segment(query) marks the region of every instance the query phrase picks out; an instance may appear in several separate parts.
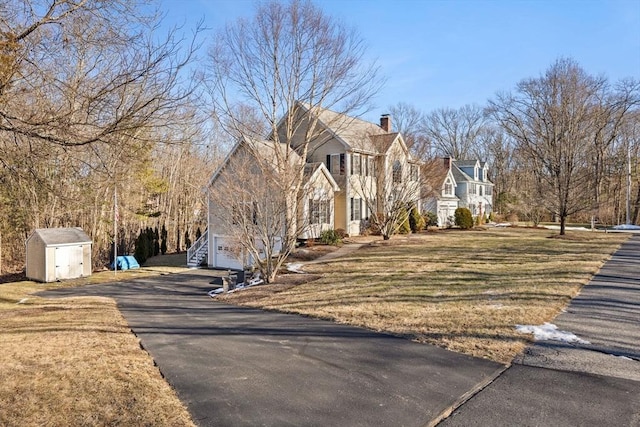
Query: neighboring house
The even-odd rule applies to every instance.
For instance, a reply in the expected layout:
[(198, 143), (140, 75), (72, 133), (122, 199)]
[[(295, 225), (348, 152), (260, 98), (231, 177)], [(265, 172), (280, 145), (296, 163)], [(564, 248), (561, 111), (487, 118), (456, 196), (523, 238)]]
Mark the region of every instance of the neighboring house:
[(470, 160), (459, 161), (449, 157), (442, 159), (437, 159), (427, 163), (424, 167), (425, 171), (425, 183), (422, 190), (424, 203), (422, 210), (436, 212), (438, 219), (438, 226), (445, 226), (452, 225), (455, 211), (458, 207), (464, 207), (469, 209), (474, 217), (479, 215), (486, 216), (492, 212), (493, 206), (493, 183), (488, 180), (488, 169), (486, 163), (475, 160)]
[(423, 168), (424, 182), (422, 187), (423, 199), (423, 211), (436, 213), (439, 227), (453, 226), (455, 210), (459, 207), (460, 200), (456, 194), (456, 190), (457, 184), (450, 166), (450, 158), (443, 159), (435, 159), (426, 163)]
[(491, 213), (493, 209), (493, 183), (488, 180), (488, 168), (486, 162), (481, 162), (478, 160), (464, 160), (458, 161), (451, 159), (451, 169), (457, 184), (456, 189), (456, 195), (460, 198), (459, 207), (465, 207), (469, 209), (474, 217), (479, 216), (485, 217)]
[[(324, 229), (342, 229), (347, 235), (359, 235), (364, 229), (370, 216), (379, 212), (383, 201), (399, 191), (399, 187), (416, 188), (408, 198), (419, 207), (421, 203), (418, 182), (420, 175), (420, 163), (411, 157), (401, 134), (392, 132), (390, 117), (384, 114), (379, 125), (324, 109), (311, 110), (299, 102), (293, 112), (294, 121), (300, 124), (291, 138), (283, 136), (285, 116), (278, 129), (281, 141), (291, 140), (290, 147), (279, 145), (268, 138), (264, 141), (244, 140), (237, 144), (211, 178), (208, 185), (209, 205), (208, 231), (188, 250), (188, 264), (199, 265), (205, 258), (209, 267), (224, 268), (242, 268), (252, 264), (252, 258), (240, 248), (234, 235), (243, 223), (242, 218), (228, 220), (230, 207), (242, 202), (248, 207), (242, 211), (262, 212), (275, 199), (288, 191), (267, 191), (262, 200), (244, 200), (243, 197), (261, 197), (242, 191), (247, 188), (258, 189), (267, 186), (271, 182), (284, 182), (287, 178), (279, 175), (287, 172), (253, 165), (267, 163), (286, 152), (293, 171), (303, 168), (303, 187), (299, 194), (290, 194), (286, 197), (297, 197), (297, 203), (289, 204), (297, 207), (296, 236), (302, 239), (317, 238)], [(242, 184), (227, 201), (210, 196), (219, 188), (232, 185), (242, 179)], [(272, 215), (273, 227), (284, 226), (276, 221), (279, 215)], [(305, 153), (303, 142), (309, 135), (311, 140)]]

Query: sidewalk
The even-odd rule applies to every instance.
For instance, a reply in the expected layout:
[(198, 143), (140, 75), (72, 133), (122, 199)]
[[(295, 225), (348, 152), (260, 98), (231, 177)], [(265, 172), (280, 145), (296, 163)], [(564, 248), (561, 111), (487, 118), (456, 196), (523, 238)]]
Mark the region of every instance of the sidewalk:
[(640, 426), (640, 236), (634, 234), (612, 257), (572, 301), (567, 309), (552, 322), (562, 330), (572, 332), (588, 344), (570, 344), (551, 341), (539, 342), (529, 346), (498, 379), (455, 411), (441, 426), (498, 425), (539, 426), (585, 426), (590, 425)]

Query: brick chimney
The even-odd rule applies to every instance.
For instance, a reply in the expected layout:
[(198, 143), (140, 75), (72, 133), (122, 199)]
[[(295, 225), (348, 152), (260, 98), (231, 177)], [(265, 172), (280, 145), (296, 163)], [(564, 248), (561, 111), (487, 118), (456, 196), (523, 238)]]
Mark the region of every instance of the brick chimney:
[(380, 127), (386, 132), (391, 132), (391, 118), (389, 114), (382, 114), (380, 120)]
[(451, 165), (452, 161), (453, 160), (451, 156), (448, 156), (443, 158), (444, 162), (444, 167), (447, 169), (451, 169)]

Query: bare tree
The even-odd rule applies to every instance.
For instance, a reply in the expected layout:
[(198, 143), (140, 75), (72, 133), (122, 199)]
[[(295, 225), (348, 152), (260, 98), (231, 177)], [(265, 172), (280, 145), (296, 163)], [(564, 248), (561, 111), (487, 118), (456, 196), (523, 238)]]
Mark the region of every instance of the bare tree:
[[(288, 256), (292, 248), (284, 246), (283, 236), (290, 216), (287, 210), (294, 204), (287, 198), (298, 197), (294, 193), (281, 191), (279, 181), (290, 182), (291, 178), (283, 175), (277, 168), (276, 147), (272, 141), (257, 141), (246, 138), (236, 147), (227, 161), (217, 173), (215, 184), (209, 190), (209, 196), (213, 202), (211, 216), (215, 228), (229, 230), (225, 237), (233, 237), (231, 255), (243, 263), (245, 268), (256, 267), (266, 282), (272, 282), (282, 264), (281, 261)], [(298, 167), (303, 163), (302, 159), (293, 155), (290, 161), (292, 167), (288, 173), (295, 173)], [(302, 224), (291, 224), (296, 227), (302, 227)], [(292, 218), (299, 219), (298, 215)]]
[(384, 240), (388, 240), (392, 235), (397, 233), (402, 225), (407, 219), (412, 206), (419, 208), (421, 193), (421, 163), (413, 158), (406, 150), (406, 145), (402, 144), (397, 133), (373, 136), (362, 135), (361, 138), (370, 138), (380, 150), (372, 165), (359, 162), (352, 166), (352, 172), (349, 176), (350, 185), (366, 206), (366, 211), (370, 213), (368, 220), (370, 227), (381, 234)]
[[(611, 170), (622, 164), (626, 165), (627, 161), (620, 162), (620, 157), (626, 157), (630, 149), (629, 139), (622, 141), (621, 134), (629, 134), (629, 126), (633, 121), (633, 116), (637, 114), (640, 103), (640, 81), (632, 79), (625, 79), (617, 83), (614, 88), (610, 88), (606, 85), (599, 96), (598, 104), (594, 108), (592, 146), (590, 162), (592, 166), (594, 182), (593, 189), (594, 195), (592, 216), (599, 216), (598, 212), (605, 203), (607, 197), (606, 186), (611, 177), (609, 175)], [(621, 150), (623, 155), (618, 155)]]
[[(206, 85), (210, 90), (215, 115), (228, 130), (232, 137), (254, 133), (264, 126), (275, 143), (275, 162), (270, 167), (275, 168), (274, 193), (300, 195), (304, 179), (304, 165), (290, 162), (293, 157), (307, 158), (310, 142), (318, 137), (318, 112), (321, 107), (344, 113), (362, 110), (379, 87), (376, 66), (364, 64), (364, 45), (354, 31), (331, 19), (309, 1), (292, 1), (286, 3), (271, 1), (259, 5), (253, 18), (249, 20), (241, 19), (220, 32), (210, 50), (210, 66), (205, 76)], [(284, 197), (286, 203), (284, 228), (281, 232), (282, 249), (274, 264), (274, 272), (278, 269), (294, 246), (299, 231), (296, 226), (297, 197)], [(251, 238), (240, 241), (246, 250), (251, 246)], [(256, 124), (257, 117), (263, 125)]]
[(536, 177), (537, 199), (547, 210), (560, 219), (560, 235), (565, 234), (566, 217), (592, 208), (595, 201), (593, 189), (597, 186), (597, 177), (594, 173), (593, 153), (603, 148), (596, 147), (596, 142), (602, 142), (602, 125), (601, 117), (607, 92), (606, 78), (589, 76), (576, 62), (570, 59), (559, 59), (539, 78), (522, 80), (517, 86), (516, 93), (500, 93), (490, 104), (490, 110), (496, 119), (509, 135), (515, 139), (519, 149)]
[(486, 117), (482, 108), (476, 105), (466, 105), (459, 109), (445, 108), (438, 109), (426, 114), (423, 124), (423, 132), (432, 145), (432, 148), (437, 156), (450, 156), (456, 159), (479, 158), (477, 149), (481, 144), (480, 140), (486, 123)]
[(517, 158), (513, 139), (508, 135), (498, 126), (486, 125), (482, 133), (481, 140), (481, 151), (480, 158), (484, 159), (488, 164), (488, 170), (490, 174), (490, 178), (494, 185), (493, 193), (494, 201), (494, 210), (498, 213), (504, 213), (503, 209), (507, 199), (514, 196), (517, 188), (517, 181), (516, 174), (527, 170), (518, 167)]
[(122, 195), (120, 207), (127, 208), (127, 227), (139, 226), (150, 218), (136, 214), (158, 187), (152, 160), (157, 143), (181, 143), (185, 140), (172, 138), (197, 119), (188, 109), (194, 89), (185, 71), (197, 46), (193, 40), (181, 40), (173, 30), (163, 39), (158, 37), (158, 16), (136, 0), (116, 0), (108, 2), (93, 0), (11, 0), (0, 5), (0, 182), (0, 230), (12, 249), (11, 257), (23, 260), (23, 240), (34, 227), (65, 226), (82, 226), (94, 239), (94, 260), (99, 264), (107, 256), (113, 229), (113, 197), (115, 186)]
[(136, 1), (121, 0), (112, 2), (57, 0), (12, 0), (12, 7), (0, 10), (0, 32), (4, 49), (0, 111), (0, 132), (16, 137), (42, 141), (65, 147), (127, 139), (133, 144), (150, 136), (149, 130), (175, 123), (171, 118), (181, 103), (192, 91), (186, 81), (180, 79), (180, 71), (190, 61), (195, 45), (190, 45), (182, 53), (174, 32), (161, 43), (155, 42), (151, 33), (155, 28), (155, 17), (142, 15)]
[(425, 133), (424, 124), (425, 118), (423, 113), (415, 107), (402, 101), (388, 108), (392, 119), (395, 130), (403, 135), (406, 144), (410, 149), (414, 156), (421, 159), (428, 159), (431, 155), (431, 147), (430, 142)]

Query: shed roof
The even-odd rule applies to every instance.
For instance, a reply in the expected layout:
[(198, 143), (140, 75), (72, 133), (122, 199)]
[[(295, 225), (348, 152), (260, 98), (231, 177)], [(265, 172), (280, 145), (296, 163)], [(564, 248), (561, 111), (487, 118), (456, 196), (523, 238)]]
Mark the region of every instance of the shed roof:
[(72, 228), (52, 228), (36, 229), (30, 237), (30, 238), (36, 235), (47, 245), (77, 244), (86, 243), (92, 243), (91, 239), (80, 227), (76, 227)]

